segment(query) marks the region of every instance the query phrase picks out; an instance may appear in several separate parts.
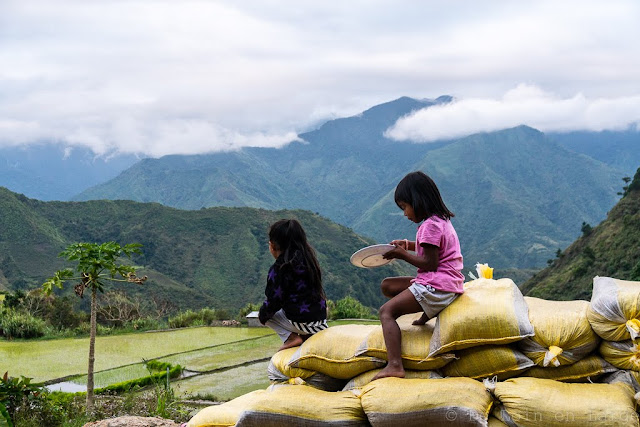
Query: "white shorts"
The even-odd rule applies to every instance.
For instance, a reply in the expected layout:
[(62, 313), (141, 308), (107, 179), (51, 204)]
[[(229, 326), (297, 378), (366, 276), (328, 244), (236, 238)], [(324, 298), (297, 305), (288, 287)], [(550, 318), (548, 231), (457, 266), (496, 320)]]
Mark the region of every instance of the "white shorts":
[(430, 319), (437, 316), (438, 313), (454, 301), (460, 294), (457, 293), (439, 290), (430, 285), (425, 285), (413, 283), (408, 288), (412, 293), (424, 312)]
[(273, 314), (275, 315), (264, 324), (275, 331), (283, 342), (287, 340), (291, 333), (295, 333), (299, 335), (312, 335), (328, 327), (326, 320), (304, 323), (294, 322), (287, 318), (283, 310), (282, 309)]

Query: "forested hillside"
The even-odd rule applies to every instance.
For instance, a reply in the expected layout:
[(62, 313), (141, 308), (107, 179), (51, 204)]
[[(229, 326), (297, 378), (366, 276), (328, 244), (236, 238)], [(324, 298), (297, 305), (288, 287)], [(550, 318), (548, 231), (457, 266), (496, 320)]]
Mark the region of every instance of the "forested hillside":
[(329, 298), (336, 300), (350, 294), (371, 307), (377, 307), (383, 302), (378, 285), (383, 277), (404, 272), (400, 263), (368, 270), (355, 267), (349, 263), (350, 254), (372, 242), (348, 229), (309, 211), (270, 211), (261, 209), (224, 207), (187, 211), (166, 207), (156, 203), (142, 203), (127, 201), (41, 202), (0, 188), (0, 289), (31, 289), (37, 287), (56, 270), (67, 265), (56, 255), (68, 244), (82, 241), (91, 242), (116, 241), (122, 244), (137, 242), (143, 244), (143, 255), (135, 257), (133, 262), (142, 267), (140, 273), (150, 277), (144, 286), (128, 285), (130, 291), (155, 296), (172, 302), (180, 308), (210, 307), (236, 309), (249, 302), (256, 303), (262, 301), (267, 269), (273, 261), (268, 249), (267, 231), (269, 224), (284, 217), (297, 217), (307, 230), (310, 240), (316, 249), (324, 274), (324, 283)]
[(584, 234), (564, 251), (557, 254), (550, 266), (537, 274), (525, 283), (521, 289), (528, 295), (545, 298), (565, 300), (576, 299), (590, 299), (592, 290), (592, 280), (594, 276), (606, 276), (626, 280), (640, 281), (640, 168), (624, 191), (624, 196), (609, 213), (605, 221), (594, 227), (586, 223), (582, 228)]

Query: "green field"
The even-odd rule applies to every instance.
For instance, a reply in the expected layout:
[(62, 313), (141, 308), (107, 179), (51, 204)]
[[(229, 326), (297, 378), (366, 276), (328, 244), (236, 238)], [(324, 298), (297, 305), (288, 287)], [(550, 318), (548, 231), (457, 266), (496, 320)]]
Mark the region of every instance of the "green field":
[[(140, 333), (96, 338), (96, 351), (95, 387), (99, 388), (120, 382), (146, 376), (149, 374), (142, 360), (156, 359), (163, 362), (182, 365), (189, 377), (172, 381), (176, 396), (183, 398), (205, 398), (220, 401), (226, 401), (256, 389), (263, 389), (268, 386), (267, 367), (269, 359), (277, 350), (281, 343), (277, 335), (270, 328), (224, 327), (200, 327), (158, 332)], [(33, 378), (34, 382), (49, 382), (62, 378), (80, 387), (86, 385), (86, 371), (88, 347), (88, 338), (72, 339), (21, 341), (0, 341), (0, 370), (14, 376), (23, 376)], [(345, 320), (329, 323), (335, 325), (350, 323), (377, 323), (377, 321), (362, 321)]]
[[(232, 343), (273, 334), (273, 351), (278, 349), (278, 340), (271, 329), (265, 328), (200, 327), (169, 331), (100, 337), (96, 338), (96, 352), (95, 371), (98, 372), (133, 364), (138, 364), (145, 360), (166, 357), (176, 354)], [(21, 375), (32, 378), (36, 382), (43, 382), (74, 375), (86, 374), (89, 343), (88, 338), (74, 339), (22, 341), (0, 341), (0, 370), (7, 371), (13, 376)]]

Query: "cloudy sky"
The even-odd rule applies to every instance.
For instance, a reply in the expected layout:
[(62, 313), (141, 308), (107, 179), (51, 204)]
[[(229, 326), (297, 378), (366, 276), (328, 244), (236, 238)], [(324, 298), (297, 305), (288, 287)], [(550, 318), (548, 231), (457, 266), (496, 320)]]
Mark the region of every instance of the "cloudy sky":
[(640, 4), (637, 0), (579, 1), (334, 0), (315, 1), (285, 0), (173, 1), (165, 0), (0, 0), (0, 147), (48, 142), (91, 147), (96, 153), (129, 152), (154, 156), (227, 150), (245, 146), (280, 146), (327, 119), (357, 114), (371, 106), (403, 96), (432, 99), (445, 94), (456, 97), (452, 105), (421, 111), (402, 119), (386, 132), (389, 137), (423, 142), (525, 124), (548, 131), (620, 129), (637, 128), (640, 120)]

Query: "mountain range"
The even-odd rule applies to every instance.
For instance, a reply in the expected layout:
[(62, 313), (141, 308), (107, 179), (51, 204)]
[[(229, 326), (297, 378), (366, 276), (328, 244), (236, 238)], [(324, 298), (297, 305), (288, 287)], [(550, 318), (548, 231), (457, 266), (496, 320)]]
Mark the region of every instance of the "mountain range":
[(545, 134), (524, 126), (452, 140), (423, 144), (394, 141), (385, 137), (384, 132), (400, 118), (415, 110), (450, 102), (452, 97), (444, 96), (433, 100), (405, 97), (373, 107), (359, 115), (328, 121), (316, 129), (299, 135), (302, 142), (294, 142), (282, 148), (245, 148), (239, 151), (188, 156), (167, 156), (157, 159), (123, 156), (105, 159), (77, 147), (70, 151), (60, 146), (35, 146), (23, 148), (0, 148), (0, 185), (41, 200), (70, 200), (75, 193), (74, 200), (121, 199), (159, 203), (177, 208), (194, 210), (215, 206), (251, 207), (269, 209), (303, 209), (316, 212), (379, 242), (413, 235), (415, 229), (394, 205), (391, 195), (398, 181), (409, 171), (419, 169), (431, 174), (441, 188), (446, 202), (457, 215), (453, 220), (460, 236), (467, 265), (485, 261), (503, 269), (528, 269), (541, 267), (560, 248), (564, 248), (579, 235), (581, 222), (599, 223), (618, 199), (623, 177), (631, 175), (640, 162), (640, 132), (632, 129), (616, 132), (577, 132)]
[(330, 121), (313, 131), (301, 134), (302, 143), (294, 142), (282, 148), (247, 148), (234, 152), (189, 156), (167, 156), (157, 159), (144, 159), (111, 180), (82, 192), (74, 200), (111, 199), (127, 199), (145, 202), (156, 202), (182, 209), (198, 209), (211, 206), (245, 206), (269, 209), (304, 209), (316, 212), (379, 242), (386, 242), (396, 238), (411, 238), (415, 232), (414, 225), (404, 219), (392, 200), (392, 193), (398, 181), (409, 171), (422, 170), (433, 177), (441, 189), (445, 201), (456, 214), (454, 224), (460, 237), (467, 265), (485, 261), (499, 268), (539, 268), (560, 248), (564, 248), (579, 235), (581, 222), (599, 223), (617, 200), (625, 171), (565, 147), (558, 142), (562, 135), (551, 137), (525, 126), (458, 139), (427, 144), (393, 141), (384, 136), (385, 131), (400, 118), (415, 110), (449, 102), (451, 97), (441, 97), (434, 100), (418, 100), (405, 97), (372, 108), (359, 115)]

